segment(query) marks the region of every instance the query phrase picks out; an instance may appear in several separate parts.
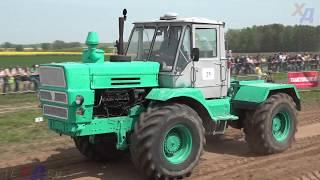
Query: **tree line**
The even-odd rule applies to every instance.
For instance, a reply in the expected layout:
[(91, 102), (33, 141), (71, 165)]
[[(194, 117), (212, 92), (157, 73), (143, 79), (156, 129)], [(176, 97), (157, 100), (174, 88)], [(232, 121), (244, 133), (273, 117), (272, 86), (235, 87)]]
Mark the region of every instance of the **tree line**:
[[(226, 34), (227, 48), (234, 52), (241, 53), (273, 52), (313, 52), (320, 51), (320, 26), (308, 26), (304, 25), (286, 26), (279, 24), (270, 24), (272, 25), (256, 26), (240, 29), (229, 29)], [(35, 50), (41, 49), (46, 51), (51, 50), (61, 50), (66, 49), (77, 48), (81, 49), (82, 45), (80, 42), (66, 42), (59, 40), (57, 40), (51, 43), (44, 43), (33, 45), (25, 45), (13, 44), (9, 42), (6, 42), (0, 45), (0, 47), (6, 49), (11, 48), (15, 48), (16, 51), (23, 51), (25, 47), (33, 48)], [(108, 43), (103, 46), (112, 46), (112, 44)]]
[(17, 51), (23, 51), (25, 47), (32, 48), (35, 50), (39, 50), (39, 49), (47, 51), (48, 50), (58, 50), (72, 48), (81, 48), (82, 44), (79, 42), (66, 42), (59, 40), (57, 40), (51, 43), (44, 43), (32, 45), (27, 45), (15, 44), (8, 42), (6, 42), (0, 45), (0, 47), (6, 49), (10, 49), (14, 48)]
[(279, 24), (270, 24), (272, 25), (256, 26), (240, 29), (229, 29), (226, 34), (227, 44), (227, 48), (235, 52), (243, 53), (268, 52), (313, 52), (320, 51), (320, 26), (315, 27), (313, 26), (300, 25), (290, 26), (286, 26)]

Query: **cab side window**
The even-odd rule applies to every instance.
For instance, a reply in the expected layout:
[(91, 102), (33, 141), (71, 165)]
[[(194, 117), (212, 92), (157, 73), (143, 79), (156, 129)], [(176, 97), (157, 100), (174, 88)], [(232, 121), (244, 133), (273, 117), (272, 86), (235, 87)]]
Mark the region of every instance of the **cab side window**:
[(185, 31), (185, 32), (181, 46), (179, 50), (179, 54), (177, 64), (176, 70), (180, 72), (184, 70), (184, 69), (191, 60), (191, 28), (189, 27), (187, 27)]
[(200, 58), (210, 58), (217, 57), (217, 30), (214, 28), (196, 28), (195, 31), (195, 47), (198, 48), (199, 48), (200, 54)]

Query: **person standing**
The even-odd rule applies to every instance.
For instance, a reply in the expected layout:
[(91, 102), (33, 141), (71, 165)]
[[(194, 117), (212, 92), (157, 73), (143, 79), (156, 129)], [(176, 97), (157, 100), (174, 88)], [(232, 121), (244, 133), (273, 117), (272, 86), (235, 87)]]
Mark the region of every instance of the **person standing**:
[(29, 90), (29, 88), (28, 88), (30, 83), (29, 80), (29, 73), (30, 73), (28, 68), (25, 68), (21, 69), (19, 73), (21, 74), (20, 82), (21, 81), (23, 85), (23, 92), (25, 92)]
[(263, 75), (262, 70), (260, 64), (261, 63), (256, 63), (255, 66), (256, 66), (255, 69), (255, 74), (257, 75), (257, 79), (260, 80), (261, 80)]
[[(4, 85), (4, 78), (5, 74), (4, 69), (0, 69), (0, 83), (1, 89), (3, 89)], [(2, 90), (2, 91), (3, 91), (4, 90)]]
[(11, 77), (10, 76), (9, 80), (13, 78), (14, 82), (14, 92), (18, 92), (19, 90), (19, 82), (20, 80), (19, 69), (18, 67), (15, 67), (11, 68), (11, 73), (10, 71)]
[(4, 81), (2, 91), (3, 94), (6, 94), (7, 92), (12, 90), (10, 84), (9, 85), (9, 80), (11, 76), (10, 70), (7, 68), (8, 69), (4, 69), (4, 73), (3, 80)]
[(39, 76), (39, 65), (33, 65), (33, 66), (30, 71), (31, 72), (30, 81), (33, 82), (33, 90), (36, 91), (38, 90), (39, 85), (40, 81)]

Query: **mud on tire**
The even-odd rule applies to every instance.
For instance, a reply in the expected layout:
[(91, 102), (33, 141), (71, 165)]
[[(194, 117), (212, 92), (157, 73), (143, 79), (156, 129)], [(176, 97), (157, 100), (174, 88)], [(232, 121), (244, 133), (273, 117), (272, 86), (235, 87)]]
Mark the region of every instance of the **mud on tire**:
[(258, 106), (258, 108), (254, 111), (247, 112), (246, 118), (244, 124), (245, 124), (244, 131), (246, 136), (245, 137), (249, 147), (252, 151), (258, 154), (271, 154), (281, 152), (286, 150), (292, 145), (297, 126), (297, 114), (296, 105), (290, 96), (286, 94), (282, 93), (277, 93), (269, 97), (266, 102)]
[[(132, 160), (135, 166), (149, 179), (179, 179), (190, 175), (192, 170), (198, 162), (203, 149), (203, 145), (205, 144), (204, 131), (201, 120), (197, 113), (191, 108), (185, 105), (179, 104), (168, 104), (164, 105), (160, 105), (152, 108), (148, 108), (145, 112), (141, 114), (139, 119), (135, 125), (134, 131), (131, 137), (131, 146), (130, 148)], [(167, 154), (168, 149), (176, 150), (174, 149), (178, 147), (167, 142), (173, 141), (171, 137), (171, 133), (175, 133), (176, 127), (178, 135), (179, 133), (179, 128), (183, 129), (185, 128), (188, 130), (183, 130), (180, 134), (183, 137), (184, 131), (189, 132), (189, 136), (192, 140), (189, 153), (183, 161), (180, 161), (183, 156), (179, 159), (171, 159), (176, 155), (171, 154)], [(181, 147), (184, 147), (184, 142), (182, 137)]]

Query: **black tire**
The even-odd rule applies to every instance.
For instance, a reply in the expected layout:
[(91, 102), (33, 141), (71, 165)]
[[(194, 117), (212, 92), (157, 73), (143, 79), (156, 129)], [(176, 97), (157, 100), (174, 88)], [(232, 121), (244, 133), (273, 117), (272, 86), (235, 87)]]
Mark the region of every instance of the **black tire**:
[[(270, 154), (282, 152), (289, 148), (295, 140), (294, 138), (297, 128), (297, 112), (296, 105), (293, 100), (290, 96), (284, 93), (278, 93), (273, 95), (272, 95), (254, 111), (248, 111), (246, 117), (244, 124), (245, 124), (244, 131), (246, 136), (245, 137), (247, 143), (249, 147), (254, 153), (261, 154)], [(273, 119), (279, 112), (287, 112), (290, 122), (288, 126), (289, 127), (288, 132), (285, 139), (281, 141), (277, 141), (273, 134), (272, 125), (273, 127)]]
[[(205, 131), (202, 125), (202, 121), (196, 112), (191, 108), (185, 105), (179, 104), (169, 104), (146, 109), (148, 110), (141, 114), (139, 119), (135, 125), (134, 131), (131, 138), (131, 146), (130, 148), (132, 160), (135, 166), (149, 179), (176, 179), (186, 177), (191, 175), (191, 172), (198, 162), (202, 153), (205, 142), (205, 138), (204, 135)], [(163, 143), (167, 132), (177, 125), (182, 125), (186, 127), (190, 133), (191, 131), (192, 141), (191, 152), (187, 159), (180, 163), (175, 165), (169, 162), (165, 157), (163, 150)]]
[(117, 160), (121, 158), (125, 153), (125, 151), (118, 150), (116, 147), (116, 136), (113, 134), (105, 134), (101, 135), (96, 135), (94, 138), (94, 144), (92, 144), (89, 140), (89, 136), (84, 136), (74, 137), (73, 139), (75, 143), (76, 147), (80, 152), (82, 154), (88, 158), (89, 159), (95, 161), (106, 161)]

